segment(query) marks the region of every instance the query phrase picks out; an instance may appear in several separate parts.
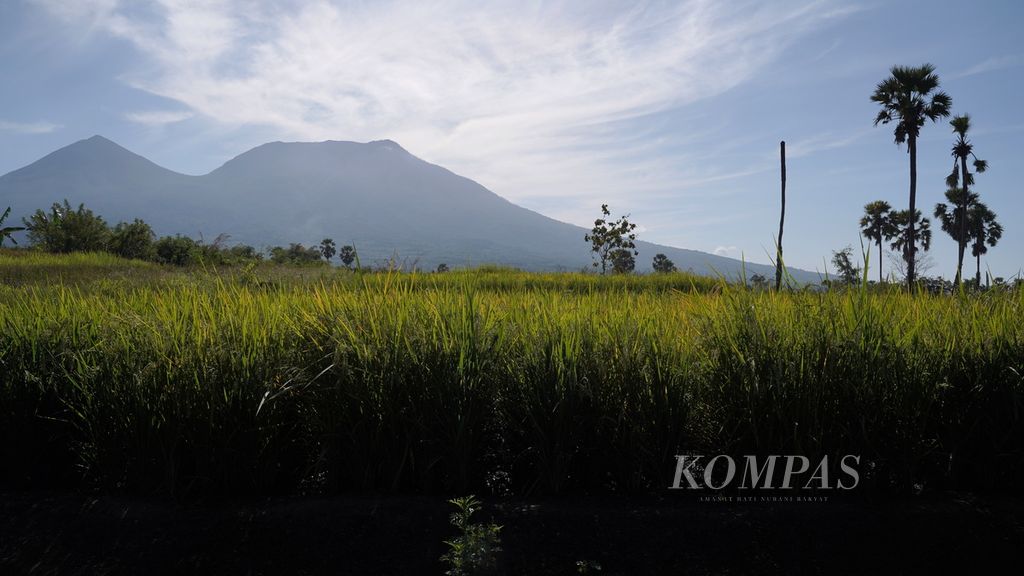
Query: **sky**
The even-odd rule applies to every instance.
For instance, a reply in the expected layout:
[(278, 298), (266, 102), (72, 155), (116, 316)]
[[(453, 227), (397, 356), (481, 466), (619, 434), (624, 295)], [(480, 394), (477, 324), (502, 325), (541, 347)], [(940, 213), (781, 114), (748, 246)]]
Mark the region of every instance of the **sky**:
[[(787, 141), (787, 208), (784, 247), (787, 265), (812, 270), (830, 269), (831, 252), (850, 245), (860, 254), (859, 220), (865, 203), (880, 199), (906, 209), (909, 185), (908, 154), (893, 142), (892, 126), (872, 126), (878, 109), (869, 96), (893, 65), (934, 64), (956, 114), (970, 113), (975, 152), (990, 164), (974, 188), (1004, 224), (1004, 236), (982, 261), (983, 273), (1012, 278), (1024, 268), (1024, 195), (1012, 168), (1020, 161), (1024, 134), (1024, 43), (1019, 34), (1024, 1), (868, 0), (854, 2), (824, 0), (627, 2), (308, 0), (0, 0), (0, 174), (22, 167), (63, 146), (98, 133), (168, 169), (202, 175), (254, 146), (271, 141), (394, 140), (415, 155), (472, 179), (507, 199), (557, 219), (589, 227), (606, 202), (614, 215), (629, 214), (643, 240), (769, 263), (779, 220), (779, 140)], [(943, 196), (953, 137), (947, 119), (924, 127), (919, 145), (918, 206), (928, 215)], [(954, 276), (957, 245), (934, 224), (930, 275)]]

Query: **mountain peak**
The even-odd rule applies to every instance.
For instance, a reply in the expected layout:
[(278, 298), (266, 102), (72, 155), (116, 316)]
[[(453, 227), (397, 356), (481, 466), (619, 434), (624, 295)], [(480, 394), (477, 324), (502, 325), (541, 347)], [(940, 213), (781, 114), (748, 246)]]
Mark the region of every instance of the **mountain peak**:
[(404, 152), (407, 152), (403, 147), (396, 142), (387, 138), (382, 140), (375, 140), (367, 143), (367, 145), (376, 147), (380, 149), (387, 150), (392, 150)]
[[(169, 173), (176, 174), (157, 165), (145, 158), (100, 135), (94, 135), (56, 150), (36, 162), (3, 176), (17, 180), (42, 178), (47, 179), (73, 175), (77, 178), (87, 177), (96, 180), (105, 180), (126, 175), (138, 176), (141, 181), (158, 173)], [(67, 194), (74, 190), (73, 186), (61, 193)]]
[(365, 142), (330, 140), (315, 142), (291, 142), (275, 141), (257, 146), (233, 158), (212, 172), (212, 174), (238, 173), (259, 174), (256, 178), (261, 179), (275, 173), (280, 174), (284, 171), (298, 170), (307, 172), (334, 171), (339, 168), (338, 161), (361, 165), (364, 169), (368, 166), (382, 166), (407, 157), (414, 157), (394, 140), (385, 139)]
[(101, 135), (97, 134), (87, 138), (83, 139), (73, 143), (65, 148), (86, 146), (91, 147), (100, 147), (121, 149), (127, 151), (126, 149), (115, 142)]

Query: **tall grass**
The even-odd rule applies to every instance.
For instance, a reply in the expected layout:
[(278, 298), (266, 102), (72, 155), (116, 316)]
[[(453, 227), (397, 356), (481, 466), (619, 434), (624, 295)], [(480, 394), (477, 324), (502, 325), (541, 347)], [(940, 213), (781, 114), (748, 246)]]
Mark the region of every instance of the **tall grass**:
[(860, 291), (821, 293), (755, 292), (686, 276), (613, 278), (507, 272), (364, 275), (330, 271), (316, 278), (256, 280), (234, 272), (173, 274), (157, 270), (148, 280), (0, 283), (0, 480), (14, 484), (66, 483), (180, 495), (276, 493), (300, 490), (507, 491), (524, 494), (592, 490), (663, 488), (669, 484), (677, 452), (860, 454), (867, 467), (866, 486), (1002, 489), (1024, 479), (1022, 296), (1018, 292), (946, 297)]

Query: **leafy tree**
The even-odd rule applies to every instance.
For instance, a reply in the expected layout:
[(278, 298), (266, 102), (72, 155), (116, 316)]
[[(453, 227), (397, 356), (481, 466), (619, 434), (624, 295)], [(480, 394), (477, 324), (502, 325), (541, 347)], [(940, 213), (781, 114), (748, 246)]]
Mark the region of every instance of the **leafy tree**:
[(110, 229), (102, 218), (80, 204), (77, 210), (72, 209), (66, 198), (62, 203), (54, 203), (48, 213), (39, 208), (31, 217), (23, 219), (31, 243), (49, 252), (60, 253), (99, 251), (105, 250), (110, 237)]
[[(893, 66), (890, 77), (878, 84), (870, 99), (882, 107), (874, 121), (874, 125), (895, 123), (894, 138), (896, 145), (907, 143), (910, 162), (910, 182), (908, 214), (917, 214), (916, 203), (917, 175), (917, 143), (920, 131), (927, 120), (935, 121), (949, 116), (952, 100), (946, 93), (937, 90), (940, 82), (931, 64), (925, 64), (919, 67)], [(916, 248), (916, 218), (908, 218), (903, 245), (907, 248), (907, 279), (908, 287), (913, 285), (915, 276)]]
[(317, 247), (305, 247), (300, 243), (291, 243), (288, 249), (289, 261), (298, 264), (311, 264), (320, 262), (322, 255)]
[(226, 253), (232, 263), (261, 261), (264, 256), (251, 245), (238, 244), (227, 249)]
[(768, 280), (763, 274), (756, 273), (750, 277), (753, 287), (760, 289), (768, 289)]
[(621, 217), (614, 222), (607, 221), (610, 214), (607, 204), (602, 204), (602, 218), (597, 219), (590, 233), (585, 235), (585, 241), (590, 242), (594, 256), (593, 268), (600, 266), (602, 275), (606, 272), (607, 266), (615, 252), (619, 250), (631, 251), (634, 256), (639, 254), (635, 249), (636, 234), (632, 231), (637, 227), (628, 221), (628, 215)]
[(889, 218), (895, 230), (892, 240), (891, 248), (899, 253), (905, 263), (906, 276), (913, 274), (916, 269), (919, 260), (916, 248), (919, 244), (924, 251), (929, 251), (931, 239), (930, 221), (922, 216), (920, 211), (915, 212), (915, 218), (910, 218), (910, 211), (903, 210), (893, 212)]
[(331, 260), (337, 252), (337, 248), (333, 239), (325, 238), (320, 242), (319, 249), (321, 254), (326, 261), (330, 262)]
[(3, 214), (0, 217), (0, 246), (2, 246), (5, 239), (10, 239), (12, 243), (17, 244), (12, 235), (15, 232), (25, 230), (25, 227), (2, 227), (3, 223), (9, 215), (11, 211), (11, 207), (7, 207)]
[(291, 243), (287, 249), (279, 246), (271, 248), (271, 259), (274, 263), (283, 264), (309, 265), (322, 262), (322, 255), (318, 247), (306, 247), (300, 243)]
[(339, 256), (340, 259), (345, 266), (350, 269), (352, 264), (357, 258), (357, 253), (354, 247), (350, 245), (345, 245), (340, 249)]
[(227, 264), (229, 260), (227, 253), (228, 249), (226, 245), (230, 235), (221, 232), (212, 242), (208, 244), (201, 239), (195, 242), (191, 256), (192, 260), (207, 266), (215, 266)]
[(897, 232), (890, 218), (892, 208), (888, 202), (878, 200), (865, 205), (865, 213), (860, 222), (861, 231), (864, 236), (877, 245), (879, 254), (878, 264), (879, 268), (879, 282), (883, 282), (882, 247), (883, 241), (889, 242)]
[(976, 257), (977, 264), (975, 281), (976, 285), (980, 287), (981, 276), (980, 271), (980, 264), (981, 256), (987, 253), (989, 247), (994, 247), (1002, 237), (1003, 229), (996, 219), (997, 215), (983, 203), (977, 201), (970, 209), (968, 213), (968, 226), (971, 233), (972, 247), (972, 255)]
[[(973, 165), (977, 174), (985, 171), (988, 165), (986, 161), (980, 159), (974, 154), (973, 145), (967, 138), (970, 122), (969, 115), (964, 114), (953, 118), (950, 123), (957, 138), (951, 151), (954, 161), (952, 170), (946, 181), (948, 187), (953, 191), (957, 191), (957, 198), (951, 198), (948, 191), (947, 196), (951, 203), (958, 207), (957, 214), (964, 214), (968, 213), (972, 199), (969, 188), (974, 182), (973, 174), (968, 170), (968, 158), (973, 158)], [(967, 227), (967, 218), (956, 218), (957, 229), (955, 234), (946, 229), (944, 221), (943, 229), (958, 243), (958, 261), (956, 279), (956, 283), (960, 284), (962, 277), (962, 269), (965, 251), (969, 235)], [(977, 201), (977, 195), (973, 195), (973, 200)], [(937, 205), (936, 210), (936, 218), (939, 210)]]
[(631, 272), (635, 269), (635, 263), (634, 252), (624, 248), (620, 248), (613, 251), (610, 256), (613, 272), (617, 274), (623, 274)]
[(156, 256), (154, 241), (155, 235), (151, 227), (140, 219), (136, 219), (131, 223), (121, 222), (114, 228), (109, 241), (108, 250), (112, 253), (125, 258), (145, 260), (154, 260)]
[(446, 263), (442, 263), (437, 266), (436, 271), (438, 273), (445, 273), (449, 271), (449, 267)]
[(192, 238), (185, 236), (178, 235), (174, 236), (165, 236), (156, 241), (154, 248), (157, 262), (177, 266), (186, 266), (194, 263), (194, 254), (197, 244)]
[(852, 258), (853, 250), (851, 246), (849, 246), (839, 251), (833, 251), (832, 263), (836, 267), (839, 280), (844, 284), (850, 285), (859, 284), (861, 277), (861, 268), (855, 265)]
[(674, 263), (664, 254), (658, 252), (653, 259), (652, 266), (655, 272), (662, 273), (668, 273), (675, 272), (677, 269)]

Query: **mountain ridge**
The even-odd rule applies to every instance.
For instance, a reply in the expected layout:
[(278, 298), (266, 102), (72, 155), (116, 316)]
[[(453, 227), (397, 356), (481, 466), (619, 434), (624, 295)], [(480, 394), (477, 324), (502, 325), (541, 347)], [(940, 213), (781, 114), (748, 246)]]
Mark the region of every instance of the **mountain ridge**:
[[(318, 142), (268, 142), (239, 154), (205, 175), (190, 176), (167, 169), (99, 134), (65, 146), (28, 165), (0, 177), (0, 203), (11, 204), (16, 219), (66, 198), (74, 204), (83, 203), (112, 223), (139, 217), (150, 223), (158, 234), (182, 234), (210, 238), (225, 232), (235, 241), (261, 247), (292, 242), (315, 243), (325, 237), (334, 237), (339, 244), (355, 244), (365, 262), (382, 262), (394, 256), (422, 267), (500, 264), (531, 270), (577, 270), (590, 265), (590, 250), (583, 237), (587, 230), (515, 204), (469, 178), (419, 158), (391, 139), (363, 143), (333, 140)], [(697, 251), (638, 241), (637, 271), (647, 271), (654, 253), (663, 252), (682, 270), (738, 277), (745, 267), (747, 274), (774, 275), (774, 268)], [(792, 269), (793, 276), (800, 282), (817, 281), (816, 273)]]

